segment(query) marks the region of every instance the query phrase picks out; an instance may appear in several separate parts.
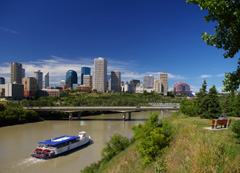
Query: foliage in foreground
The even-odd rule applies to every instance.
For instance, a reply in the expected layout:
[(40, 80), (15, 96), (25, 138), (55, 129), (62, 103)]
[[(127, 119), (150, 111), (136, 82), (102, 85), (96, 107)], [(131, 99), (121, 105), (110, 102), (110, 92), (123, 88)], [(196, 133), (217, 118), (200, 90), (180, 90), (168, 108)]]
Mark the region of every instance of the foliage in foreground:
[[(228, 58), (228, 57), (232, 58), (239, 52), (240, 48), (240, 32), (239, 28), (240, 24), (240, 0), (187, 0), (187, 4), (188, 3), (198, 4), (201, 10), (207, 10), (209, 14), (203, 18), (208, 22), (212, 21), (216, 23), (215, 29), (215, 34), (212, 35), (207, 33), (202, 34), (202, 38), (207, 44), (211, 46), (215, 46), (216, 48), (225, 50), (224, 58)], [(240, 84), (240, 67), (239, 69), (240, 62), (240, 58), (239, 60), (237, 70), (231, 73), (226, 73), (225, 75), (226, 79), (223, 82), (225, 86), (226, 91), (233, 91), (238, 89)]]
[(131, 143), (130, 139), (129, 139), (126, 137), (120, 135), (120, 134), (117, 133), (113, 135), (108, 142), (105, 143), (106, 147), (104, 148), (103, 149), (101, 153), (102, 155), (102, 160), (97, 163), (94, 163), (89, 166), (85, 167), (84, 170), (81, 170), (82, 173), (92, 173), (97, 172), (97, 170), (105, 164), (115, 156), (121, 152), (122, 151), (126, 149)]
[(234, 121), (232, 124), (232, 128), (231, 128), (233, 132), (237, 134), (239, 137), (240, 135), (240, 120), (236, 120), (238, 121)]
[(160, 122), (158, 118), (159, 114), (157, 113), (153, 113), (155, 114), (150, 114), (148, 122), (147, 120), (143, 126), (142, 124), (133, 127), (134, 136), (135, 140), (139, 140), (141, 142), (137, 146), (140, 156), (143, 160), (143, 165), (150, 163), (155, 160), (156, 157), (161, 155), (168, 146), (170, 142), (172, 137), (171, 134), (171, 126), (167, 123)]

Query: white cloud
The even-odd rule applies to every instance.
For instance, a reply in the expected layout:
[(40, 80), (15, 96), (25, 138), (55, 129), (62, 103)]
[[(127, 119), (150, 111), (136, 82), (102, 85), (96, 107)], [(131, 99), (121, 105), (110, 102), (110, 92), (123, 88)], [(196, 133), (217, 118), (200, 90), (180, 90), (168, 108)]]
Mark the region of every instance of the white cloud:
[(0, 30), (3, 31), (10, 33), (17, 34), (18, 32), (14, 30), (13, 30), (3, 27), (0, 26)]
[(224, 77), (225, 75), (225, 73), (220, 73), (222, 74), (218, 74), (217, 77)]
[(170, 73), (168, 73), (168, 78), (171, 79), (178, 80), (182, 80), (187, 79), (187, 78), (180, 75), (174, 75)]
[(201, 75), (200, 78), (210, 78), (214, 76), (211, 75)]

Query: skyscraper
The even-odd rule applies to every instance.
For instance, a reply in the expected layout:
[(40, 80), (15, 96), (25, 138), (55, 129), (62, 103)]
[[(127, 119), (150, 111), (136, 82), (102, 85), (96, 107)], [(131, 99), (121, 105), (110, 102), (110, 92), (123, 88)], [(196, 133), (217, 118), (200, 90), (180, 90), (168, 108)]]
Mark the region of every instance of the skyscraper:
[(43, 86), (42, 82), (43, 84), (43, 73), (39, 70), (35, 72), (34, 71), (34, 75), (37, 80), (37, 89), (40, 90), (41, 90)]
[(25, 78), (25, 70), (26, 69), (22, 68), (22, 79)]
[(168, 87), (168, 73), (164, 72), (160, 72), (162, 73), (159, 73), (159, 79), (162, 85), (163, 91), (162, 91), (164, 95), (167, 95)]
[(154, 76), (150, 75), (151, 76), (143, 76), (143, 84), (144, 88), (148, 88), (149, 89), (154, 87)]
[(10, 68), (10, 83), (22, 84), (22, 65), (21, 63), (13, 62), (15, 63), (11, 63)]
[(24, 92), (24, 97), (32, 97), (32, 96), (36, 97), (37, 95), (37, 79), (34, 77), (25, 77), (27, 78), (23, 78)]
[(86, 87), (91, 87), (92, 89), (92, 76), (90, 75), (83, 75), (83, 85), (88, 86)]
[(0, 84), (5, 84), (5, 78), (4, 77), (0, 77)]
[(82, 67), (81, 70), (81, 85), (83, 85), (83, 75), (91, 75), (91, 68), (87, 67)]
[(78, 83), (78, 79), (77, 74), (74, 70), (68, 70), (66, 73), (66, 81), (65, 79), (66, 83), (66, 87), (73, 87), (73, 84), (77, 84)]
[(121, 73), (120, 72), (112, 71), (111, 74), (111, 78), (110, 82), (111, 80), (111, 86), (110, 84), (111, 88), (111, 91), (117, 92), (121, 92)]
[(45, 89), (49, 87), (49, 72), (48, 72), (44, 74), (43, 77), (43, 88)]
[(94, 86), (95, 84), (94, 89), (95, 89), (100, 92), (105, 92), (107, 88), (107, 61), (103, 58), (99, 57), (99, 58), (94, 59), (94, 70), (95, 74), (94, 79)]

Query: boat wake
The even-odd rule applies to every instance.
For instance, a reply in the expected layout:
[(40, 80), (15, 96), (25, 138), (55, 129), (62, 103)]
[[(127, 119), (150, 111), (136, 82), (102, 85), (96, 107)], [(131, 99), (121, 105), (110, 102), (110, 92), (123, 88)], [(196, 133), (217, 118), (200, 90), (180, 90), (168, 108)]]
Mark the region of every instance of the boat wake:
[(16, 166), (23, 167), (28, 167), (29, 166), (40, 162), (44, 162), (45, 160), (34, 158), (30, 157), (32, 158), (23, 159), (25, 160), (20, 160), (16, 165)]

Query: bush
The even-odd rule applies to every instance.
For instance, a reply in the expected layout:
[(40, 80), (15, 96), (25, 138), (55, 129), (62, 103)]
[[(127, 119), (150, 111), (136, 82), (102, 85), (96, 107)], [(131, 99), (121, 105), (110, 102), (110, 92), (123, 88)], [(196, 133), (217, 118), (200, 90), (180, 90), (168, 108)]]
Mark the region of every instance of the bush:
[(104, 147), (101, 153), (103, 158), (103, 160), (102, 164), (106, 163), (107, 162), (116, 155), (125, 149), (131, 144), (130, 140), (126, 137), (122, 136), (121, 135), (116, 133), (116, 134), (113, 135), (109, 141), (105, 143), (106, 145), (105, 149)]
[(240, 135), (240, 120), (238, 120), (234, 122), (232, 126), (232, 131), (238, 135), (239, 137)]
[(155, 160), (157, 156), (160, 156), (163, 152), (170, 142), (172, 137), (171, 136), (171, 126), (167, 123), (161, 123), (158, 118), (158, 113), (153, 113), (155, 114), (150, 114), (149, 120), (144, 123), (146, 124), (142, 125), (142, 124), (133, 127), (134, 137), (135, 140), (138, 139), (140, 140), (140, 144), (136, 146), (140, 154), (140, 156), (143, 160), (143, 165), (145, 165)]

